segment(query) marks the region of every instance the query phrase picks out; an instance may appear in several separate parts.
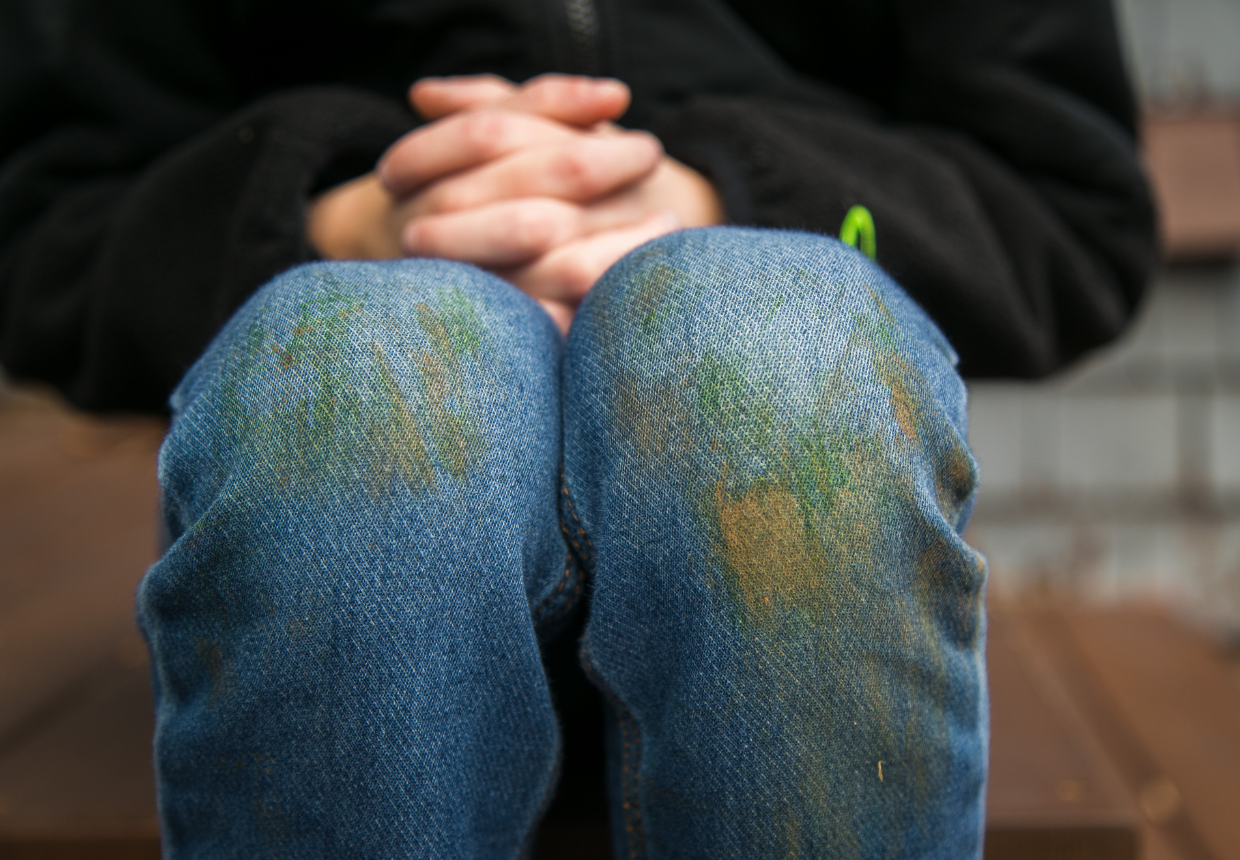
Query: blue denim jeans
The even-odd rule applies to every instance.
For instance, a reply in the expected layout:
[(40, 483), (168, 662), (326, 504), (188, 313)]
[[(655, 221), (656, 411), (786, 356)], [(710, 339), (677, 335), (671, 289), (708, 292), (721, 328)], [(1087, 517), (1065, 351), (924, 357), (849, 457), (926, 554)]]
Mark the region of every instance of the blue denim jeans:
[(565, 344), (543, 311), (511, 286), (472, 267), (441, 261), (312, 264), (287, 272), (258, 292), (233, 318), (173, 394), (174, 422), (159, 462), (171, 546), (142, 582), (138, 611), (154, 656), (157, 709), (156, 760), (166, 857), (515, 858), (527, 853), (556, 785), (561, 734), (540, 650), (577, 610), (588, 612), (579, 659), (607, 702), (608, 784), (616, 858), (979, 858), (988, 730), (983, 650), (985, 561), (961, 540), (977, 473), (965, 442), (965, 394), (950, 347), (924, 313), (869, 259), (828, 237), (723, 228), (674, 233), (631, 252), (588, 294)]

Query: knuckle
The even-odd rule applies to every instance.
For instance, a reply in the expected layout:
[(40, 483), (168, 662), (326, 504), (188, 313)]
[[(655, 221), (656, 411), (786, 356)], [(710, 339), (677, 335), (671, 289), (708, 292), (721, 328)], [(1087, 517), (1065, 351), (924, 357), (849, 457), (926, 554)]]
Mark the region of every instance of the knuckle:
[(575, 146), (568, 149), (558, 163), (558, 168), (563, 178), (571, 189), (587, 195), (600, 187), (600, 173), (598, 160), (593, 152), (584, 147)]
[(462, 132), (463, 142), (470, 152), (483, 157), (489, 157), (500, 149), (511, 135), (512, 122), (510, 117), (502, 112), (486, 110), (473, 112), (462, 119)]
[(526, 250), (537, 249), (549, 245), (552, 227), (545, 215), (531, 207), (523, 207), (514, 212), (509, 224), (508, 243), (515, 248)]
[(431, 213), (438, 212), (442, 213), (455, 212), (470, 208), (473, 204), (472, 195), (464, 184), (455, 182), (446, 182), (439, 185), (427, 193), (428, 208)]

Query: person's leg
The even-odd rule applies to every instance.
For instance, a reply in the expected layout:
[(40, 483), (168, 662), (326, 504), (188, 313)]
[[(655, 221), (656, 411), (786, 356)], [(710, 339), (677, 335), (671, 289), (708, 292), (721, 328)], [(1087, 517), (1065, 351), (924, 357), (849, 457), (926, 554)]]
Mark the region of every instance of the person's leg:
[(611, 787), (618, 858), (980, 857), (988, 723), (982, 646), (984, 562), (960, 537), (977, 480), (965, 439), (965, 395), (949, 346), (923, 312), (875, 264), (834, 240), (804, 234), (724, 228), (676, 233), (636, 250), (610, 271), (588, 296), (571, 331), (565, 358), (565, 519), (595, 579), (582, 658), (611, 703)]
[(516, 858), (549, 794), (556, 765), (557, 731), (534, 629), (552, 627), (581, 589), (576, 570), (569, 568), (556, 502), (560, 476), (560, 336), (542, 310), (515, 289), (471, 267), (441, 261), (378, 264), (319, 264), (292, 270), (261, 290), (232, 320), (174, 394), (175, 419), (159, 463), (172, 545), (140, 587), (138, 612), (154, 656), (157, 707), (156, 760), (165, 857), (313, 857)]

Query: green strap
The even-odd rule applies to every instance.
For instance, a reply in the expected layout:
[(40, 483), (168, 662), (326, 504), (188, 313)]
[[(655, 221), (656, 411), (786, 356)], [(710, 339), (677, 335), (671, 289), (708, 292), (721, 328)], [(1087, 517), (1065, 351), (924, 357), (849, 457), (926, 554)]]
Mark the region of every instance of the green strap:
[(876, 233), (873, 219), (870, 212), (866, 207), (859, 205), (854, 205), (846, 214), (840, 230), (840, 241), (859, 249), (872, 259), (876, 259)]

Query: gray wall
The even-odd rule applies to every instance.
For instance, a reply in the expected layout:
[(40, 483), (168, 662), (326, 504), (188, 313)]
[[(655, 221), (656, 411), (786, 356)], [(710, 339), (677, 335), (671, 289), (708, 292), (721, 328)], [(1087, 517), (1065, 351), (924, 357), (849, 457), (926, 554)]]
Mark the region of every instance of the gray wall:
[(1147, 102), (1176, 102), (1208, 100), (1240, 101), (1240, 0), (1118, 0), (1116, 5), (1121, 31), (1125, 40), (1129, 64), (1141, 94)]
[(1102, 598), (1152, 596), (1167, 598), (1206, 621), (1240, 630), (1240, 267), (1171, 272), (1160, 275), (1135, 327), (1121, 341), (1053, 380), (1036, 384), (982, 383), (971, 385), (970, 440), (982, 472), (982, 488), (969, 537), (989, 557), (996, 588), (1014, 590), (1052, 586)]

